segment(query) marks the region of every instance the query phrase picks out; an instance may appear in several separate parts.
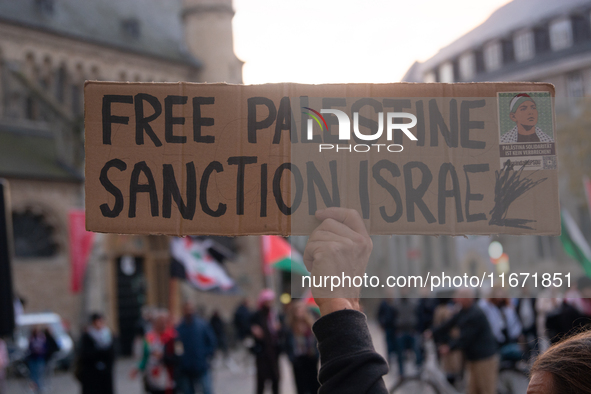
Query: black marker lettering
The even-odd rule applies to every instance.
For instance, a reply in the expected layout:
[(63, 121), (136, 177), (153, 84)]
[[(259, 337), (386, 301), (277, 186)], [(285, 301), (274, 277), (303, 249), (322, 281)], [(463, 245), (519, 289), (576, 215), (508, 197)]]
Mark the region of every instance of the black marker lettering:
[(165, 138), (166, 142), (171, 143), (186, 143), (187, 137), (185, 136), (178, 136), (173, 134), (173, 125), (185, 125), (185, 117), (173, 117), (173, 105), (182, 105), (186, 104), (188, 100), (188, 96), (183, 96), (169, 95), (164, 99), (165, 105)]
[(115, 168), (121, 171), (125, 171), (127, 167), (126, 163), (119, 159), (112, 159), (104, 165), (101, 171), (99, 179), (101, 184), (105, 189), (108, 192), (115, 197), (115, 203), (112, 209), (110, 209), (107, 203), (100, 205), (100, 209), (103, 216), (111, 218), (117, 217), (122, 211), (124, 204), (124, 199), (121, 190), (114, 185), (108, 178), (108, 172), (110, 168)]
[(103, 145), (111, 145), (111, 141), (112, 123), (127, 125), (129, 121), (129, 117), (125, 116), (117, 116), (111, 114), (111, 104), (116, 103), (133, 104), (133, 97), (130, 95), (103, 95), (102, 112), (103, 140)]
[[(427, 190), (433, 178), (431, 172), (426, 164), (416, 161), (407, 163), (403, 166), (406, 194), (407, 222), (415, 222), (414, 206), (417, 206), (429, 224), (437, 221), (423, 200), (423, 197)], [(421, 181), (417, 188), (413, 188), (413, 181), (412, 170), (415, 168), (421, 171)]]
[(195, 166), (193, 162), (186, 163), (187, 178), (186, 176), (186, 205), (183, 201), (181, 195), (175, 176), (173, 166), (170, 164), (163, 164), (163, 192), (162, 215), (165, 218), (171, 218), (171, 211), (172, 201), (173, 199), (178, 208), (181, 215), (184, 219), (192, 220), (195, 214), (197, 193), (196, 176)]
[(237, 175), (236, 198), (236, 211), (237, 215), (244, 215), (244, 198), (245, 166), (248, 164), (253, 164), (257, 163), (257, 157), (253, 156), (237, 156), (235, 157), (230, 157), (227, 161), (229, 165), (238, 165)]
[[(151, 171), (145, 161), (136, 163), (131, 175), (130, 184), (130, 197), (128, 217), (131, 218), (136, 217), (136, 213), (137, 193), (148, 193), (150, 198), (151, 216), (156, 217), (159, 215), (158, 198), (155, 182)], [(139, 184), (139, 177), (142, 172), (145, 176), (148, 183), (146, 184)]]
[(383, 159), (377, 162), (372, 168), (373, 177), (381, 187), (383, 187), (392, 197), (395, 203), (396, 207), (394, 214), (390, 215), (387, 214), (385, 206), (381, 206), (379, 209), (381, 217), (388, 223), (393, 223), (400, 219), (403, 213), (403, 206), (401, 197), (399, 191), (381, 175), (381, 170), (384, 169), (388, 171), (394, 177), (399, 177), (401, 174), (397, 165), (391, 161)]
[(199, 193), (200, 204), (202, 208), (203, 212), (210, 216), (215, 217), (219, 217), (225, 214), (227, 208), (226, 204), (220, 203), (219, 202), (218, 207), (215, 211), (210, 208), (207, 199), (207, 189), (209, 184), (209, 180), (211, 175), (213, 171), (219, 172), (223, 172), (223, 165), (217, 161), (212, 161), (206, 168), (203, 173), (200, 184)]

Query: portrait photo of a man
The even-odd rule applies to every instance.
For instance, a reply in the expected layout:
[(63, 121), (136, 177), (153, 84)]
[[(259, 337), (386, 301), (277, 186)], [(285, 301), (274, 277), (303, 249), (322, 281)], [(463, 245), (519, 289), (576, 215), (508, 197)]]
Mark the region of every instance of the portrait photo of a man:
[(502, 135), (500, 139), (500, 144), (522, 143), (531, 142), (554, 143), (553, 139), (537, 126), (538, 120), (538, 111), (535, 100), (527, 93), (519, 93), (512, 98), (509, 105), (509, 118), (516, 124), (513, 128)]

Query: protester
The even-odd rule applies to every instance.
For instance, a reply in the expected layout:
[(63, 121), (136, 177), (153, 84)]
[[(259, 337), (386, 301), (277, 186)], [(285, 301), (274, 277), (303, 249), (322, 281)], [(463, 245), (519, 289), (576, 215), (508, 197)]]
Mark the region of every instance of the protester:
[(574, 329), (581, 328), (591, 323), (591, 299), (586, 297), (591, 297), (591, 279), (586, 277), (581, 277), (577, 282), (564, 296), (564, 298), (557, 308), (549, 312), (546, 316), (546, 326), (549, 339), (552, 344), (558, 343), (564, 337)]
[(467, 394), (496, 394), (499, 359), (497, 355), (498, 344), (484, 312), (480, 309), (475, 301), (473, 290), (468, 288), (457, 290), (453, 301), (461, 307), (460, 311), (445, 323), (433, 329), (433, 336), (437, 342), (440, 336), (446, 334), (455, 327), (459, 327), (460, 337), (451, 340), (448, 344), (440, 345), (439, 350), (442, 355), (447, 355), (451, 350), (462, 349), (468, 374), (467, 389)]
[[(447, 380), (450, 384), (454, 385), (462, 373), (463, 365), (463, 359), (462, 352), (459, 348), (454, 350), (450, 350), (447, 354), (440, 356), (440, 365), (446, 376)], [(438, 298), (439, 305), (435, 308), (433, 320), (433, 326), (438, 327), (452, 318), (457, 312), (455, 305), (450, 298)], [(456, 341), (460, 335), (459, 328), (455, 327), (448, 332), (442, 335), (436, 343), (437, 345), (446, 344), (453, 340)]]
[(45, 327), (43, 330), (46, 340), (46, 351), (45, 358), (46, 366), (50, 368), (56, 367), (53, 364), (53, 357), (60, 349), (60, 347), (56, 340), (54, 336), (51, 332), (49, 328)]
[(153, 317), (155, 317), (156, 309), (150, 306), (144, 306), (141, 310), (140, 318), (136, 323), (134, 328), (135, 332), (132, 349), (132, 353), (135, 359), (140, 360), (143, 356), (145, 334), (152, 330)]
[(531, 379), (528, 387), (527, 394), (591, 394), (591, 331), (586, 331), (565, 339), (549, 348), (546, 352), (539, 356), (530, 371)]
[(279, 388), (280, 375), (279, 364), (279, 355), (281, 350), (282, 330), (277, 314), (273, 307), (275, 296), (274, 292), (269, 289), (265, 289), (260, 292), (258, 303), (258, 309), (255, 313), (252, 318), (251, 332), (255, 340), (253, 351), (255, 355), (256, 365), (256, 394), (263, 394), (266, 382), (271, 381), (272, 394), (279, 394)]
[(210, 369), (210, 362), (216, 347), (216, 342), (215, 335), (209, 324), (200, 317), (196, 315), (193, 306), (187, 303), (183, 307), (183, 319), (177, 327), (177, 335), (183, 350), (179, 360), (178, 385), (182, 394), (195, 394), (195, 386), (200, 386), (203, 394), (213, 394), (213, 387)]
[(104, 318), (101, 314), (95, 313), (90, 317), (90, 324), (81, 338), (78, 361), (79, 363), (77, 374), (82, 386), (82, 394), (114, 394), (113, 381), (114, 349), (113, 340), (111, 332), (107, 326)]
[(585, 317), (591, 317), (591, 278), (586, 276), (582, 276), (577, 280), (576, 287), (574, 287), (565, 294), (565, 302), (575, 307), (580, 314)]
[(384, 331), (387, 349), (387, 356), (389, 362), (392, 356), (396, 353), (396, 322), (397, 312), (392, 298), (385, 298), (380, 303), (377, 316), (379, 324), (383, 331)]
[(521, 360), (524, 356), (524, 350), (519, 343), (522, 336), (522, 326), (516, 311), (510, 303), (506, 291), (503, 287), (498, 286), (493, 288), (489, 298), (479, 300), (478, 305), (486, 316), (494, 336), (497, 341), (501, 361), (515, 362)]
[(403, 298), (398, 298), (394, 303), (395, 315), (397, 316), (395, 324), (395, 351), (397, 355), (399, 374), (400, 378), (404, 376), (406, 357), (407, 350), (413, 351), (415, 355), (415, 362), (418, 369), (422, 363), (422, 353), (420, 347), (420, 340), (418, 334), (418, 304), (415, 299), (405, 297), (407, 294), (406, 289), (403, 289)]
[(538, 333), (537, 324), (538, 314), (536, 306), (537, 306), (537, 299), (531, 296), (529, 286), (522, 287), (521, 298), (517, 299), (515, 309), (516, 311), (522, 326), (522, 334), (526, 347), (526, 355), (525, 359), (529, 360), (531, 356), (537, 353), (538, 349)]
[(430, 297), (429, 291), (426, 289), (422, 289), (427, 291), (422, 293), (420, 298), (418, 299), (417, 312), (417, 329), (420, 334), (422, 334), (433, 327), (434, 314), (435, 310), (439, 304), (439, 301), (435, 298)]
[(236, 350), (234, 354), (234, 358), (236, 362), (236, 365), (246, 369), (252, 369), (254, 372), (254, 367), (250, 361), (251, 355), (249, 350), (253, 347), (254, 340), (251, 335), (251, 312), (248, 307), (248, 302), (247, 298), (244, 298), (237, 307), (234, 313), (233, 320)]
[(225, 324), (218, 310), (214, 310), (214, 311), (210, 319), (210, 325), (213, 330), (216, 337), (217, 349), (221, 351), (224, 357), (226, 357), (228, 349), (227, 341)]
[(9, 363), (9, 359), (8, 354), (6, 343), (1, 337), (0, 340), (0, 394), (7, 394), (5, 385), (6, 381), (6, 369)]
[(550, 338), (552, 337), (552, 333), (548, 330), (547, 325), (548, 317), (554, 313), (554, 311), (558, 309), (563, 302), (564, 297), (559, 288), (553, 287), (542, 289), (538, 295), (536, 305), (537, 319), (536, 323), (539, 340), (538, 348), (540, 352), (546, 351), (550, 344)]
[(298, 394), (316, 394), (320, 386), (317, 377), (318, 371), (317, 366), (319, 358), (316, 339), (313, 334), (312, 329), (314, 322), (314, 318), (305, 304), (301, 302), (293, 302), (287, 320), (288, 329), (286, 331), (287, 341), (287, 353), (292, 364), (294, 373), (294, 377)]
[(169, 325), (169, 316), (167, 311), (158, 311), (153, 316), (151, 329), (144, 335), (143, 350), (143, 354), (137, 369), (132, 372), (132, 377), (136, 376), (138, 371), (143, 372), (143, 379), (146, 392), (153, 394), (172, 394), (175, 386), (174, 377), (174, 367), (176, 363), (175, 350), (175, 343), (176, 333), (173, 327)]
[(38, 393), (42, 392), (44, 388), (44, 379), (46, 363), (48, 351), (48, 340), (43, 330), (38, 327), (34, 327), (31, 332), (29, 339), (29, 352), (27, 358), (27, 364), (30, 374), (30, 378), (34, 385), (34, 391)]
[(239, 304), (234, 313), (234, 317), (233, 321), (237, 338), (240, 341), (242, 341), (251, 334), (250, 325), (251, 327), (251, 313), (248, 307), (248, 301), (245, 297), (240, 304)]

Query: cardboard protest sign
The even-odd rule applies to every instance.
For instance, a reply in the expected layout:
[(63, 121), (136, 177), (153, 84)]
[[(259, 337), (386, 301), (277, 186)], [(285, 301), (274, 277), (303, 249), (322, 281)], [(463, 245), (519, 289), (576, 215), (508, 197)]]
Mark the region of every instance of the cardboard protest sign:
[(359, 210), (372, 234), (560, 234), (560, 223), (553, 106), (554, 86), (541, 83), (411, 84), (370, 84), (316, 85), (282, 84), (259, 85), (132, 83), (87, 82), (85, 89), (86, 173), (86, 229), (99, 232), (184, 235), (307, 234), (318, 225), (313, 212), (327, 206), (345, 206)]

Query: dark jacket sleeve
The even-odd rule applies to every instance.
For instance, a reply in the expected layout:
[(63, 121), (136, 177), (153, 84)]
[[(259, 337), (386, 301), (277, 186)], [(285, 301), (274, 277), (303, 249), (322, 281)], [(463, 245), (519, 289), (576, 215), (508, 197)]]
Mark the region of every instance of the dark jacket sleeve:
[(313, 330), (318, 340), (318, 348), (320, 353), (321, 365), (319, 376), (320, 387), (318, 394), (330, 394), (334, 393), (345, 394), (388, 394), (382, 376), (388, 373), (388, 366), (385, 360), (374, 350), (365, 315), (360, 312), (352, 310), (342, 310), (327, 315), (319, 319), (313, 326)]
[(451, 329), (457, 325), (459, 316), (459, 313), (456, 313), (449, 319), (440, 325), (433, 328), (432, 332), (434, 341), (437, 343), (449, 343), (449, 333)]

